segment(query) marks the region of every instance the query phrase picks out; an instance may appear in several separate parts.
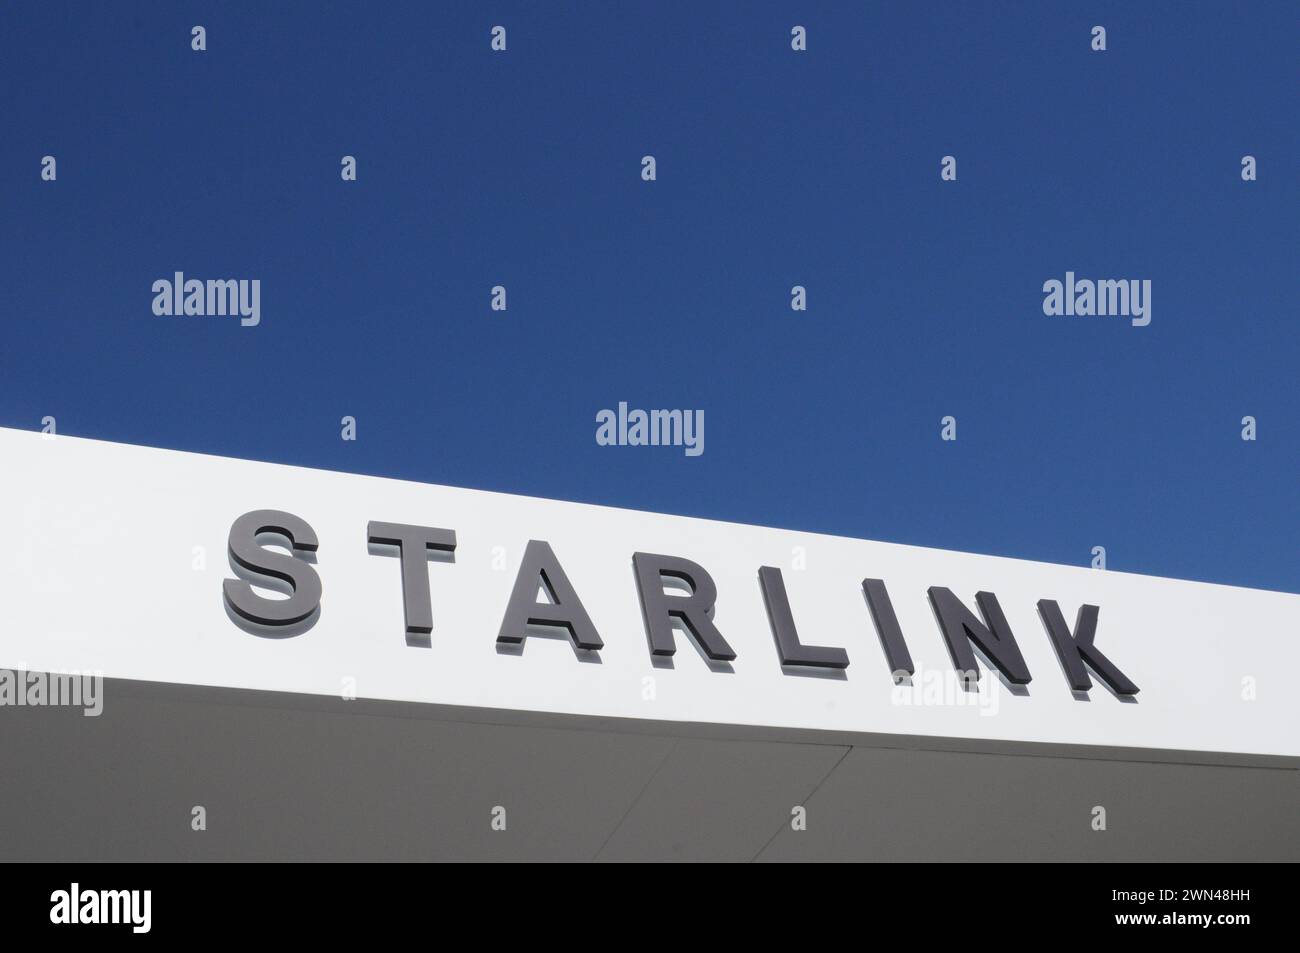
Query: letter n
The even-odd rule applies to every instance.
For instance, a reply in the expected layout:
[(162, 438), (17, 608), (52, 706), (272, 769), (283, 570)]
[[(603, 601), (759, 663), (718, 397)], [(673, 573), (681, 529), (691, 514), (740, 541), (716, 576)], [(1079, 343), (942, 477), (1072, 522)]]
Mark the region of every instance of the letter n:
[(1029, 671), (995, 595), (984, 591), (977, 593), (976, 600), (984, 619), (983, 623), (946, 587), (930, 587), (928, 592), (953, 661), (959, 672), (968, 673), (975, 679), (979, 678), (978, 666), (970, 644), (974, 643), (1011, 684), (1026, 685), (1032, 680)]

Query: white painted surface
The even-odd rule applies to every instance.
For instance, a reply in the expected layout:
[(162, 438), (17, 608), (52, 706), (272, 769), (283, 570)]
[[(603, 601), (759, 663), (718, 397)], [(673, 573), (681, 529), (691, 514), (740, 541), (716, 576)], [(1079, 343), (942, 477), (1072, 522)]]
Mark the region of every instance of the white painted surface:
[[(589, 715), (915, 735), (1300, 756), (1300, 709), (1292, 682), (1300, 664), (1300, 596), (612, 509), (0, 429), (0, 667), (55, 671), (98, 670), (111, 677), (333, 695), (352, 677), (359, 697)], [(981, 692), (994, 691), (996, 705), (899, 705), (861, 586), (867, 575), (885, 579), (924, 687), (925, 672), (951, 672), (951, 663), (925, 593), (930, 585), (948, 586), (972, 609), (978, 589), (996, 592), (1033, 676), (1025, 697), (1013, 697), (986, 671)], [(227, 532), (236, 517), (252, 509), (285, 509), (310, 522), (320, 538), (317, 568), (324, 587), (320, 620), (309, 632), (289, 639), (256, 638), (232, 624), (223, 606)], [(652, 666), (630, 560), (636, 550), (683, 556), (709, 569), (719, 589), (715, 622), (738, 654), (732, 673), (714, 673), (680, 633), (674, 669)], [(528, 638), (521, 656), (498, 654), (495, 640), (523, 547), (530, 537), (550, 541), (606, 643), (599, 665), (578, 662), (566, 638)], [(460, 540), (454, 564), (428, 564), (435, 619), (431, 649), (406, 646), (398, 559), (367, 554), (366, 527), (370, 519), (454, 528)], [(1101, 606), (1097, 644), (1142, 689), (1135, 704), (1120, 703), (1095, 676), (1090, 701), (1073, 698), (1036, 610), (1038, 598), (1057, 599), (1069, 624), (1083, 601)], [(844, 680), (782, 674), (758, 583), (759, 565), (780, 566), (803, 641), (844, 646), (852, 660)], [(794, 547), (806, 550), (807, 569), (791, 570)], [(196, 545), (206, 548), (206, 570), (191, 568)], [(507, 570), (493, 570), (493, 548), (507, 551)], [(1242, 698), (1245, 678), (1256, 679), (1257, 700)]]

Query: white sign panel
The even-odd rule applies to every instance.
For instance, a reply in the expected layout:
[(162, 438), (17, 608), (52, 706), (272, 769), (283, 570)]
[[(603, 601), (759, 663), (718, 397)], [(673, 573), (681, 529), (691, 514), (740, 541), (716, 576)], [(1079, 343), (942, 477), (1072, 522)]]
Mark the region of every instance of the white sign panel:
[[(1300, 710), (1291, 681), (1300, 666), (1300, 596), (722, 523), (0, 429), (4, 492), (0, 497), (0, 667), (37, 671), (98, 673), (117, 678), (579, 715), (939, 737), (1299, 756)], [(293, 558), (281, 536), (251, 536), (268, 521), (292, 521), (299, 546)], [(291, 596), (312, 612), (299, 622), (276, 624)], [(278, 556), (292, 578), (272, 580)], [(528, 625), (559, 617), (570, 625)]]

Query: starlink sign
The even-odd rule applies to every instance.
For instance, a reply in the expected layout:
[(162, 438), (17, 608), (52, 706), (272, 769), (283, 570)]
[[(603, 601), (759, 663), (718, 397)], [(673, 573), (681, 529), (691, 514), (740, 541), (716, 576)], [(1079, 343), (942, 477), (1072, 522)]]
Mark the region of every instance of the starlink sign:
[(284, 704), (303, 696), (411, 704), (445, 719), (635, 728), (728, 737), (864, 739), (897, 747), (925, 744), (996, 750), (1024, 742), (1087, 749), (1104, 758), (1130, 749), (1223, 753), (1235, 757), (1300, 756), (1300, 702), (1288, 674), (1300, 669), (1300, 596), (416, 483), (0, 429), (4, 492), (0, 497), (0, 670), (103, 673), (103, 710), (111, 717), (119, 679), (271, 692)]
[[(319, 545), (315, 530), (300, 517), (282, 511), (262, 510), (242, 514), (231, 526), (227, 548), (232, 566), (268, 586), (287, 590), (288, 599), (259, 596), (246, 578), (224, 580), (223, 592), (231, 612), (254, 634), (278, 636), (306, 632), (319, 610), (322, 594), (321, 577), (307, 561), (262, 547), (259, 537), (280, 536), (296, 554), (316, 553)], [(680, 622), (710, 661), (731, 663), (738, 655), (713, 621), (718, 586), (705, 568), (683, 557), (635, 552), (632, 564), (651, 656), (670, 657), (676, 653), (675, 624)], [(497, 637), (501, 645), (522, 645), (531, 626), (562, 629), (578, 649), (597, 653), (605, 644), (549, 542), (534, 539), (527, 542)], [(1028, 685), (1033, 678), (995, 594), (984, 590), (975, 595), (982, 621), (946, 587), (929, 587), (928, 595), (956, 670), (969, 681), (979, 678), (972, 642), (1011, 685)], [(367, 533), (369, 544), (395, 547), (400, 560), (406, 644), (429, 647), (433, 621), (427, 562), (429, 553), (454, 555), (458, 542), (454, 529), (371, 521)], [(1085, 692), (1092, 688), (1087, 665), (1119, 696), (1134, 696), (1140, 689), (1095, 646), (1099, 607), (1083, 604), (1072, 634), (1055, 600), (1039, 599), (1036, 605), (1071, 690)], [(844, 670), (850, 665), (846, 649), (804, 644), (797, 631), (781, 569), (764, 565), (757, 572), (781, 666)], [(883, 579), (866, 578), (861, 585), (892, 673), (900, 679), (914, 676), (914, 664)], [(685, 595), (665, 591), (665, 580), (685, 586)]]

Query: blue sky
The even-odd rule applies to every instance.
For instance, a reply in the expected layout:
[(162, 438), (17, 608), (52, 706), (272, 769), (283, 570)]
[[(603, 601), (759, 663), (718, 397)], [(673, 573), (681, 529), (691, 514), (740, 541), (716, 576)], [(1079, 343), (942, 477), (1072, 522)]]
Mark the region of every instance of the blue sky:
[[(1076, 565), (1102, 544), (1114, 569), (1300, 592), (1296, 491), (1300, 460), (1296, 24), (1294, 3), (518, 3), (428, 4), (11, 4), (0, 15), (3, 349), (0, 353), (0, 425), (34, 430), (51, 414), (64, 434)], [(263, 322), (153, 316), (151, 283), (178, 270), (197, 278), (260, 278)], [(1153, 322), (1043, 316), (1041, 284), (1070, 270), (1083, 277), (1151, 279)], [(622, 401), (634, 407), (703, 409), (706, 452), (694, 459), (673, 448), (597, 446), (595, 414)], [(488, 50), (492, 25), (507, 26), (507, 53)], [(808, 27), (808, 53), (790, 51), (792, 25)], [(1240, 180), (1242, 155), (1258, 157), (1259, 181)], [(509, 311), (491, 312), (489, 290), (507, 286)], [(342, 155), (358, 157), (358, 181), (340, 181)], [(940, 182), (941, 156), (957, 157), (958, 181)], [(57, 156), (58, 181), (40, 181), (40, 158)], [(808, 287), (808, 312), (789, 309), (794, 284)], [(1107, 27), (1107, 52), (1089, 50), (1092, 25)], [(942, 416), (958, 418), (958, 441), (939, 440)], [(190, 51), (192, 25), (207, 27), (208, 51)], [(658, 181), (640, 181), (642, 155), (657, 157)], [(358, 419), (358, 441), (339, 439), (342, 415)], [(1242, 416), (1258, 418), (1258, 441), (1240, 440)]]

